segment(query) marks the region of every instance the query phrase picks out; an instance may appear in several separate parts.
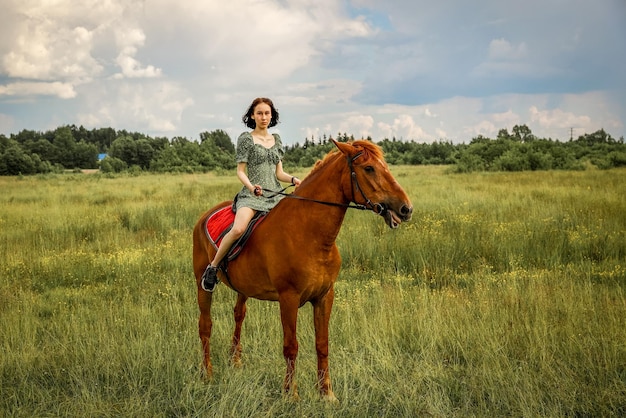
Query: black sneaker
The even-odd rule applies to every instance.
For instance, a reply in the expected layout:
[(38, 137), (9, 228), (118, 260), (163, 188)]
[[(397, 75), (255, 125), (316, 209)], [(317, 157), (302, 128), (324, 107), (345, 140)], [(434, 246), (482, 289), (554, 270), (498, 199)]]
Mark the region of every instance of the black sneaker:
[(214, 292), (215, 288), (219, 282), (217, 275), (218, 268), (213, 266), (209, 264), (206, 269), (202, 276), (201, 283), (202, 289), (208, 292)]

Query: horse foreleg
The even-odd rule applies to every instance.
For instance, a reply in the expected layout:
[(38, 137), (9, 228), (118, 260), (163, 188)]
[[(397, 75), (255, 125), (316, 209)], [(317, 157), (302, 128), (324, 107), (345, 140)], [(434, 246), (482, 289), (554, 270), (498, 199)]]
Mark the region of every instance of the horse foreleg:
[(283, 294), (279, 296), (280, 311), (284, 337), (283, 348), (283, 354), (286, 361), (286, 373), (283, 388), (285, 394), (289, 394), (295, 399), (299, 399), (297, 391), (297, 386), (295, 380), (296, 359), (298, 352), (298, 343), (296, 334), (298, 307), (299, 309), (299, 296), (291, 294), (287, 295)]
[(214, 294), (204, 291), (198, 284), (198, 305), (200, 310), (199, 323), (198, 322), (199, 330), (199, 334), (203, 351), (203, 362), (207, 378), (212, 376), (212, 366), (210, 358), (210, 340), (212, 328), (211, 310), (212, 296)]
[(248, 297), (240, 293), (239, 292), (234, 310), (235, 329), (230, 350), (231, 360), (234, 367), (241, 367), (242, 363), (241, 358), (242, 347), (241, 346), (241, 335), (242, 325), (246, 315), (246, 302)]
[(329, 368), (328, 358), (329, 350), (328, 346), (329, 338), (329, 324), (330, 316), (334, 299), (334, 287), (331, 287), (325, 296), (313, 302), (315, 335), (315, 342), (318, 366), (317, 371), (317, 381), (319, 392), (323, 399), (333, 402), (338, 402), (332, 390)]

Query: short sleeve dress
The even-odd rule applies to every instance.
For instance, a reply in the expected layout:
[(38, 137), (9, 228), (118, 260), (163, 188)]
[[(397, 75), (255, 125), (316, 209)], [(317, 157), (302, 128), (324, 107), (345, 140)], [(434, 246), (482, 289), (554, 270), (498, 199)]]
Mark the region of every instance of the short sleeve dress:
[[(283, 159), (284, 152), (281, 140), (279, 134), (273, 134), (276, 143), (271, 147), (267, 148), (259, 144), (255, 144), (250, 132), (243, 132), (238, 139), (236, 149), (236, 159), (237, 163), (243, 162), (247, 163), (247, 174), (249, 179), (252, 184), (257, 184), (266, 189), (279, 191), (281, 186), (276, 176), (276, 166)], [(264, 191), (264, 196), (257, 197), (244, 186), (237, 194), (235, 206), (237, 210), (241, 207), (248, 207), (258, 211), (262, 211), (266, 212), (273, 208), (282, 198), (282, 195), (268, 196), (272, 194)]]

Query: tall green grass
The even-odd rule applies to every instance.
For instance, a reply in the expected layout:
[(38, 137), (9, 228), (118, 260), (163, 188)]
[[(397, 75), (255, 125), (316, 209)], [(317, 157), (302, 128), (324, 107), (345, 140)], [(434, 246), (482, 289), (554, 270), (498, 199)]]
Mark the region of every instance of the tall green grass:
[(213, 381), (202, 381), (195, 287), (191, 266), (191, 230), (201, 212), (220, 201), (228, 199), (240, 188), (234, 176), (198, 175), (115, 177), (73, 174), (42, 177), (0, 178), (0, 416), (334, 416), (620, 416), (626, 414), (626, 215), (625, 170), (448, 175), (438, 167), (393, 167), (394, 174), (410, 195), (415, 207), (413, 220), (392, 232), (373, 213), (349, 212), (337, 242), (344, 258), (331, 323), (331, 372), (339, 406), (321, 403), (315, 389), (315, 361), (311, 307), (302, 307), (298, 331), (300, 346), (297, 376), (302, 402), (293, 402), (280, 394), (283, 375), (282, 336), (277, 304), (251, 300), (243, 334), (245, 368), (233, 370), (227, 362), (235, 294), (220, 286), (214, 296)]

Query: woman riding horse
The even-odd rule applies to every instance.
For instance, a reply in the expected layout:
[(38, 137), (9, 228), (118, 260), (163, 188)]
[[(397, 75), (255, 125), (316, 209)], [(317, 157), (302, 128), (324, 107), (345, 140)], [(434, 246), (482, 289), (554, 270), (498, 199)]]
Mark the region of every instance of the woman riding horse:
[(267, 130), (279, 122), (279, 114), (271, 100), (267, 98), (257, 98), (252, 103), (243, 117), (243, 121), (252, 131), (243, 133), (239, 136), (236, 149), (237, 171), (237, 176), (244, 186), (236, 196), (236, 213), (233, 225), (229, 232), (223, 237), (217, 252), (203, 274), (202, 287), (205, 291), (213, 292), (218, 282), (217, 269), (233, 244), (244, 232), (257, 211), (268, 211), (276, 205), (282, 196), (276, 195), (262, 199), (263, 189), (277, 190), (281, 187), (279, 181), (289, 181), (296, 186), (300, 185), (300, 180), (284, 172), (282, 162), (283, 149), (280, 136), (276, 134), (271, 135)]
[[(384, 160), (380, 148), (369, 141), (356, 141), (352, 143), (339, 143), (332, 140), (339, 150), (330, 153), (316, 165), (294, 193), (280, 201), (257, 227), (236, 259), (229, 262), (227, 271), (217, 273), (227, 279), (224, 283), (238, 293), (234, 311), (235, 327), (231, 347), (232, 361), (237, 366), (241, 361), (241, 347), (240, 340), (242, 324), (246, 314), (246, 302), (249, 297), (263, 300), (278, 301), (283, 332), (283, 353), (287, 366), (283, 387), (284, 391), (297, 398), (297, 390), (294, 378), (298, 344), (296, 332), (298, 308), (309, 302), (313, 307), (318, 387), (321, 397), (336, 402), (331, 383), (328, 358), (329, 323), (334, 297), (334, 285), (341, 266), (341, 258), (335, 242), (348, 207), (367, 209), (383, 217), (392, 229), (411, 218), (412, 205), (406, 193), (393, 177)], [(193, 237), (193, 262), (198, 292), (199, 318), (199, 334), (203, 349), (203, 360), (207, 374), (211, 376), (210, 341), (212, 325), (211, 313), (212, 293), (204, 291), (201, 284), (204, 271), (215, 256), (215, 251), (205, 233), (205, 220), (215, 211), (233, 202), (223, 202), (202, 215), (195, 227)]]

